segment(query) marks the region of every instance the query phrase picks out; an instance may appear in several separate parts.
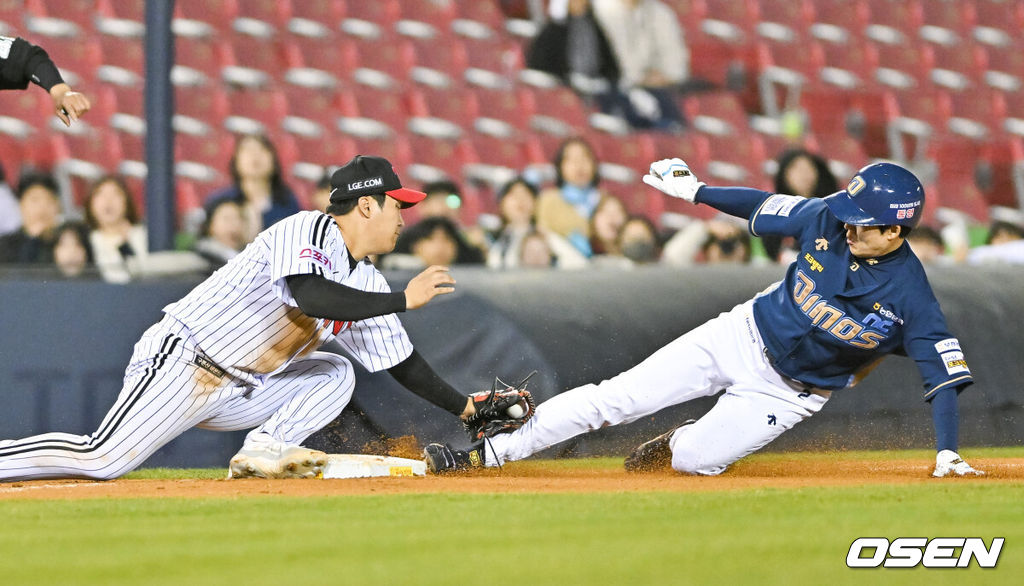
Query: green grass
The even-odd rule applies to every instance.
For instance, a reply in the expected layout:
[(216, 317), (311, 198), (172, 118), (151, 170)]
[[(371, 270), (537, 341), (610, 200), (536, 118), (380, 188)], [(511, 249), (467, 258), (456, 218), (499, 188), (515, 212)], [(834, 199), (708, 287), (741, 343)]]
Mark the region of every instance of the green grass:
[[(151, 499), (40, 501), (0, 501), (0, 584), (477, 584), (713, 584), (1018, 584), (1024, 568), (1024, 486), (1005, 483), (951, 481), (912, 485), (845, 488), (766, 489), (717, 493), (654, 493), (441, 495), (425, 494), (291, 498)], [(848, 570), (844, 563), (851, 541), (860, 536), (971, 536), (1007, 538), (996, 570)], [(135, 478), (222, 477), (222, 471), (143, 470)], [(968, 457), (1020, 456), (1020, 450), (964, 450)], [(607, 466), (616, 459), (566, 460), (565, 466)], [(793, 457), (789, 454), (764, 454), (758, 458)]]

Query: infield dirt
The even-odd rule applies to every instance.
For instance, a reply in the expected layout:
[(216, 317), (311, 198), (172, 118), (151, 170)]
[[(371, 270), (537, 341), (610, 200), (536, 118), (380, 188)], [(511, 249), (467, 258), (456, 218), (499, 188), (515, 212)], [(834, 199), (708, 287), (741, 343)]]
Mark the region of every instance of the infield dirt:
[(569, 493), (658, 491), (667, 492), (697, 492), (828, 486), (892, 485), (955, 482), (1009, 483), (1024, 480), (1024, 458), (971, 458), (971, 464), (988, 473), (983, 477), (936, 479), (930, 477), (931, 463), (925, 460), (894, 459), (890, 460), (845, 458), (831, 459), (818, 455), (811, 459), (796, 455), (778, 457), (765, 461), (742, 461), (718, 478), (685, 476), (673, 472), (627, 473), (618, 465), (566, 467), (563, 461), (533, 460), (509, 464), (500, 470), (494, 469), (442, 476), (322, 480), (204, 479), (123, 479), (105, 482), (66, 480), (35, 481), (0, 484), (0, 499), (179, 498), (240, 498), (283, 495), (288, 496), (374, 495), (428, 493)]

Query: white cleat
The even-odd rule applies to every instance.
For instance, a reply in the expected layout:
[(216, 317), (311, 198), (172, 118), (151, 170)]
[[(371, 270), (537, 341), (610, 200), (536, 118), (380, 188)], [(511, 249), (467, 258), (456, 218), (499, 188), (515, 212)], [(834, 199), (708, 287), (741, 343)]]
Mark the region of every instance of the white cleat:
[(327, 463), (327, 453), (298, 446), (288, 446), (281, 449), (270, 448), (260, 449), (241, 449), (230, 461), (228, 478), (244, 478), (248, 477), (269, 478), (320, 478)]

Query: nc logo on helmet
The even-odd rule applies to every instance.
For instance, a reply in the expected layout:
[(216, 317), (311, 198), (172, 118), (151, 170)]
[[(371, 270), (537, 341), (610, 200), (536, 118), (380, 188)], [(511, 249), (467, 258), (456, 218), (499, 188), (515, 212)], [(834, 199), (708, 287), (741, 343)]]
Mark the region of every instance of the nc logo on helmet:
[(863, 190), (866, 185), (865, 181), (861, 177), (860, 175), (855, 175), (847, 187), (847, 193), (852, 196)]

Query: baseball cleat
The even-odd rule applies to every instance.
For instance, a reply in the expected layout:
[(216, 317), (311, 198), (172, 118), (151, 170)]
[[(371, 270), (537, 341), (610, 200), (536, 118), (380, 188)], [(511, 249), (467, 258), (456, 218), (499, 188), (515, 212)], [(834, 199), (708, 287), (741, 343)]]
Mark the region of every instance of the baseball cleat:
[(244, 478), (248, 477), (269, 478), (320, 478), (327, 463), (327, 455), (323, 452), (297, 446), (290, 446), (282, 449), (241, 449), (231, 460), (229, 466), (229, 478)]
[[(670, 429), (670, 430), (642, 444), (633, 450), (624, 462), (624, 467), (627, 472), (649, 472), (671, 467), (672, 457), (670, 442), (673, 435), (680, 427)], [(696, 420), (692, 419), (683, 423), (681, 427), (695, 423)]]
[(437, 443), (431, 443), (424, 448), (423, 457), (428, 469), (433, 474), (442, 474), (482, 467), (484, 463), (482, 449), (473, 449), (466, 451), (452, 449), (450, 445)]

